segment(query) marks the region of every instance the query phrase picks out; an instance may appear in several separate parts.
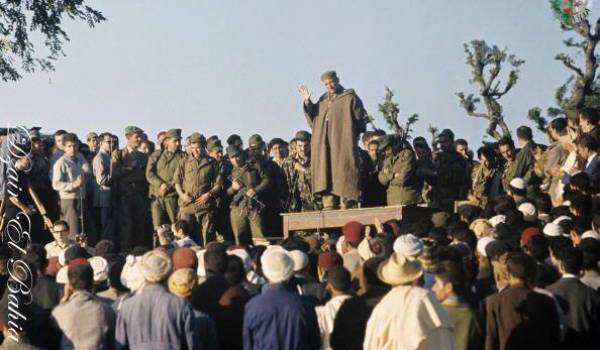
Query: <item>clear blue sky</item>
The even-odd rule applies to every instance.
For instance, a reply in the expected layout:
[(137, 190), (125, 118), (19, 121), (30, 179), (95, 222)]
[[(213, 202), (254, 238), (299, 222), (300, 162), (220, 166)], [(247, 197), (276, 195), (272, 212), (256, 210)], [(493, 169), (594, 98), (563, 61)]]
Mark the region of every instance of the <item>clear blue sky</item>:
[[(418, 113), (422, 116), (416, 127), (416, 134), (425, 134), (428, 124), (454, 129), (457, 136), (479, 143), (487, 125), (483, 120), (467, 118), (458, 104), (455, 91), (475, 91), (468, 83), (470, 76), (461, 44), (475, 38), (502, 46), (526, 61), (518, 84), (503, 100), (507, 122), (512, 130), (524, 121), (527, 110), (533, 106), (547, 107), (554, 104), (554, 91), (571, 74), (553, 56), (564, 49), (561, 41), (567, 37), (553, 17), (547, 1), (436, 0), (336, 1), (198, 1), (104, 0), (88, 2), (105, 13), (108, 20), (91, 30), (82, 23), (67, 23), (71, 42), (65, 45), (66, 56), (57, 63), (55, 72), (26, 74), (20, 82), (0, 84), (1, 119), (5, 122), (42, 126), (46, 133), (62, 128), (84, 135), (88, 131), (111, 131), (122, 137), (124, 125), (139, 125), (153, 138), (159, 130), (175, 127), (184, 129), (184, 136), (196, 131), (225, 137), (232, 133), (240, 133), (245, 141), (250, 134), (259, 132), (267, 139), (277, 136), (291, 138), (297, 130), (306, 128), (297, 87), (300, 83), (309, 84), (315, 97), (323, 93), (318, 76), (325, 70), (336, 69), (344, 86), (356, 90), (379, 127), (386, 126), (377, 111), (386, 85), (394, 89), (403, 115)], [(597, 18), (600, 9), (595, 8), (593, 18)]]

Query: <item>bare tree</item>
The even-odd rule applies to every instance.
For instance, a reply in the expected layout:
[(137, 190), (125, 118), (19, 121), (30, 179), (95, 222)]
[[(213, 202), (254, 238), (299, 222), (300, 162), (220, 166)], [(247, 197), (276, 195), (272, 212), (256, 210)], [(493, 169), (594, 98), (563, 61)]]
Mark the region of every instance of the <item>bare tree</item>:
[[(479, 98), (472, 94), (466, 95), (462, 92), (457, 93), (461, 105), (465, 110), (469, 116), (487, 119), (489, 123), (486, 132), (489, 135), (498, 140), (504, 136), (510, 136), (510, 130), (504, 120), (503, 111), (502, 107), (498, 101), (514, 87), (519, 77), (519, 67), (526, 61), (518, 59), (513, 55), (509, 55), (505, 49), (501, 50), (495, 45), (490, 48), (484, 40), (474, 40), (469, 44), (464, 43), (464, 49), (467, 55), (466, 63), (471, 67), (473, 78), (469, 81), (479, 89)], [(506, 63), (511, 67), (505, 84), (502, 87), (502, 82), (499, 77), (502, 67)], [(483, 102), (485, 108), (485, 112), (477, 112), (477, 103)], [(501, 127), (502, 133), (497, 131), (497, 127)]]

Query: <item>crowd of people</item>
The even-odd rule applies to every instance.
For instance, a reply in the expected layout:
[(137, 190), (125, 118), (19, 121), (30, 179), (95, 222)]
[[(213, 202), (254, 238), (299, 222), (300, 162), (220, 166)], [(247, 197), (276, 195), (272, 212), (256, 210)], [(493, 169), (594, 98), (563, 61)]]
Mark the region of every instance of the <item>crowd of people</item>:
[[(23, 157), (7, 151), (11, 143), (2, 142), (3, 153), (12, 155), (21, 192), (8, 191), (6, 169), (3, 177), (2, 230), (7, 220), (25, 212), (31, 221), (31, 244), (19, 255), (4, 242), (0, 252), (1, 267), (17, 254), (34, 274), (22, 277), (23, 270), (0, 270), (0, 326), (5, 337), (1, 349), (476, 349), (600, 349), (600, 128), (597, 110), (582, 109), (551, 121), (547, 128), (547, 145), (534, 141), (532, 129), (523, 125), (516, 129), (516, 145), (510, 135), (472, 151), (467, 141), (445, 128), (431, 143), (421, 136), (408, 140), (381, 130), (366, 131), (363, 106), (354, 91), (342, 88), (334, 71), (321, 76), (327, 91), (315, 104), (307, 87), (300, 87), (304, 111), (312, 132), (298, 131), (291, 141), (275, 138), (268, 143), (255, 133), (246, 144), (234, 133), (224, 141), (195, 132), (184, 139), (179, 128), (160, 132), (153, 143), (140, 127), (126, 127), (123, 148), (116, 134), (90, 132), (84, 142), (64, 129), (45, 136), (37, 127), (28, 131), (30, 153)], [(432, 207), (433, 215), (382, 222), (375, 216), (370, 223), (348, 222), (340, 229), (317, 234), (309, 231), (282, 237), (281, 213), (376, 207), (390, 205)], [(33, 284), (29, 300), (16, 300), (9, 287), (20, 276)], [(17, 331), (11, 325), (10, 310), (16, 302), (27, 323)]]

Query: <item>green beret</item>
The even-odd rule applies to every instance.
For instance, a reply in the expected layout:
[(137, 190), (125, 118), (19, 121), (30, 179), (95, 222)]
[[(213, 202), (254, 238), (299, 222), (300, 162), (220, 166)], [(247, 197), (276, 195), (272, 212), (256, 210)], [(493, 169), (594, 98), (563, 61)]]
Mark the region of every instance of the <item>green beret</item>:
[(135, 126), (127, 126), (124, 131), (125, 135), (128, 136), (135, 133), (139, 133), (139, 134), (143, 133), (143, 130)]
[(213, 139), (207, 142), (207, 148), (209, 151), (216, 150), (222, 150), (223, 148), (223, 147), (220, 140), (218, 139)]
[(63, 143), (70, 142), (75, 142), (75, 144), (78, 140), (77, 136), (73, 133), (67, 133), (63, 135)]
[(250, 136), (248, 143), (249, 144), (249, 148), (258, 148), (263, 146), (264, 144), (264, 142), (261, 136), (257, 134), (253, 134), (255, 135)]
[(165, 139), (168, 138), (179, 139), (180, 141), (181, 137), (181, 134), (182, 130), (180, 129), (170, 129), (166, 131), (164, 135)]
[(226, 154), (227, 152), (228, 157), (234, 157), (239, 156), (243, 154), (243, 151), (238, 147), (233, 145), (229, 145), (226, 149)]
[(188, 136), (188, 140), (190, 144), (193, 143), (198, 143), (203, 146), (206, 145), (206, 141), (205, 137), (201, 134), (197, 132), (195, 132)]
[(320, 78), (321, 81), (330, 80), (338, 80), (338, 78), (337, 74), (335, 70), (331, 70), (323, 73)]
[(98, 138), (98, 137), (97, 133), (93, 132), (89, 132), (86, 137), (86, 141), (87, 139), (88, 141), (93, 138)]
[(447, 137), (452, 140), (454, 140), (455, 135), (454, 134), (450, 129), (444, 129), (438, 136), (438, 138), (443, 136)]
[(294, 138), (293, 141), (297, 141), (310, 142), (311, 140), (311, 135), (308, 131), (302, 130), (296, 133)]
[(388, 147), (393, 146), (394, 142), (394, 137), (391, 135), (387, 135), (382, 138), (379, 141), (378, 151), (383, 151)]

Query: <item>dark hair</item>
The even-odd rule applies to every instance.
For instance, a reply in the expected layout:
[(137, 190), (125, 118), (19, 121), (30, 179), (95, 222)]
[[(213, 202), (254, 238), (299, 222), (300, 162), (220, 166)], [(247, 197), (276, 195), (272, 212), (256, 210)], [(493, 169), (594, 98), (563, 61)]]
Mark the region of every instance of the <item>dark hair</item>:
[(576, 193), (578, 194), (573, 195), (570, 201), (570, 209), (574, 210), (581, 216), (590, 216), (592, 209), (592, 201), (591, 197), (580, 193)]
[(473, 231), (468, 228), (463, 228), (451, 231), (451, 234), (454, 240), (467, 244), (471, 250), (471, 251), (475, 251), (477, 243), (477, 237)]
[(244, 279), (245, 274), (245, 270), (243, 265), (243, 261), (238, 256), (234, 255), (228, 255), (226, 262), (226, 269), (224, 274), (225, 278), (230, 284), (235, 285), (241, 283)]
[(527, 126), (521, 126), (517, 128), (516, 133), (518, 138), (525, 140), (532, 140), (533, 137), (531, 128)]
[(335, 290), (344, 292), (350, 289), (351, 285), (351, 276), (347, 269), (342, 266), (334, 266), (327, 271), (327, 283), (331, 285)]
[(373, 131), (367, 131), (365, 132), (364, 132), (361, 139), (362, 143), (369, 141), (369, 139), (370, 139), (375, 136)]
[(63, 135), (67, 133), (67, 131), (63, 129), (59, 129), (55, 131), (53, 135), (54, 137)]
[(584, 172), (579, 172), (571, 177), (568, 186), (570, 190), (575, 191), (587, 193), (590, 193), (591, 189), (591, 184), (590, 179), (588, 174)]
[(596, 231), (600, 230), (600, 213), (597, 213), (593, 215), (592, 219), (592, 223), (593, 227)]
[(596, 151), (598, 148), (598, 141), (593, 135), (589, 134), (583, 134), (577, 138), (576, 143), (577, 145), (581, 147), (586, 148), (589, 150)]
[(174, 230), (183, 230), (184, 233), (189, 234), (189, 226), (187, 222), (183, 220), (176, 220), (173, 225)]
[(509, 273), (512, 277), (517, 278), (523, 281), (527, 282), (531, 282), (535, 280), (536, 270), (536, 264), (532, 257), (522, 253), (518, 252), (514, 252), (509, 254), (507, 262), (507, 269)]
[(589, 230), (591, 227), (591, 223), (588, 217), (580, 216), (576, 216), (572, 221), (572, 230), (576, 232), (577, 236), (581, 237), (585, 231)]
[(423, 137), (417, 137), (413, 139), (413, 148), (425, 148), (429, 149), (430, 148), (428, 143), (427, 140)]
[(53, 224), (53, 226), (60, 225), (65, 226), (67, 229), (68, 230), (70, 229), (69, 224), (64, 220), (56, 220)]
[(583, 255), (583, 270), (598, 270), (598, 262), (600, 259), (600, 242), (595, 239), (591, 238), (587, 238), (582, 240), (579, 248)]
[(40, 244), (33, 243), (29, 246), (23, 259), (31, 266), (41, 272), (44, 272), (48, 264), (47, 253), (44, 247)]
[(100, 241), (95, 245), (94, 250), (94, 255), (96, 256), (107, 257), (105, 256), (111, 255), (115, 253), (115, 246), (113, 242), (105, 239)]
[(591, 124), (595, 125), (598, 124), (599, 117), (595, 110), (590, 108), (583, 108), (578, 111), (579, 117), (581, 119), (586, 120)]
[(468, 142), (464, 139), (460, 138), (462, 139), (456, 139), (455, 141), (455, 145), (457, 145), (468, 146)]
[(72, 266), (68, 267), (68, 272), (67, 270), (69, 284), (76, 290), (91, 290), (94, 284), (93, 277), (93, 271), (91, 266), (88, 263), (80, 265)]
[(377, 140), (373, 140), (369, 141), (369, 142), (367, 146), (370, 147), (371, 145), (375, 145), (379, 146), (380, 142)]
[(564, 135), (567, 133), (567, 129), (568, 123), (565, 117), (554, 118), (549, 124), (548, 126), (549, 130), (550, 128), (557, 132), (560, 135)]
[(456, 261), (454, 260), (448, 259), (446, 260), (439, 261), (434, 272), (436, 277), (452, 285), (454, 293), (462, 297), (466, 292), (466, 286), (467, 286), (464, 267), (462, 263)]
[(533, 258), (539, 262), (542, 262), (549, 257), (549, 253), (548, 244), (547, 240), (541, 235), (533, 235), (527, 243), (526, 249)]
[(503, 195), (498, 197), (497, 196), (496, 204), (494, 208), (495, 213), (499, 215), (504, 215), (508, 212), (517, 209), (514, 199), (509, 196)]
[(226, 272), (227, 266), (227, 255), (224, 249), (207, 249), (204, 255), (204, 260), (205, 268), (207, 272), (209, 271), (215, 273), (222, 274)]
[(531, 198), (534, 205), (537, 208), (538, 212), (542, 212), (548, 214), (549, 214), (552, 209), (552, 204), (550, 195), (546, 193), (538, 193)]
[(505, 136), (498, 140), (498, 147), (506, 145), (511, 146), (509, 147), (514, 148), (514, 141), (509, 137)]
[(240, 136), (236, 134), (233, 134), (229, 136), (226, 141), (228, 145), (232, 145), (238, 141), (242, 142), (242, 140)]
[(578, 275), (581, 271), (583, 267), (583, 256), (582, 252), (578, 249), (573, 247), (565, 247), (558, 256), (558, 258), (565, 272), (571, 274)]
[(109, 270), (108, 275), (109, 283), (110, 287), (117, 289), (119, 291), (128, 291), (128, 288), (124, 286), (121, 282), (121, 278), (120, 277), (125, 263), (125, 259), (119, 255), (113, 262), (109, 264)]
[(496, 151), (491, 147), (487, 146), (483, 146), (478, 149), (477, 154), (479, 159), (483, 158), (481, 157), (483, 156), (491, 162), (494, 163), (496, 160), (496, 155), (497, 157)]
[(562, 252), (565, 249), (572, 247), (572, 241), (568, 238), (561, 236), (557, 237), (553, 237), (553, 238), (549, 240), (549, 249), (552, 254), (556, 257), (558, 257)]

